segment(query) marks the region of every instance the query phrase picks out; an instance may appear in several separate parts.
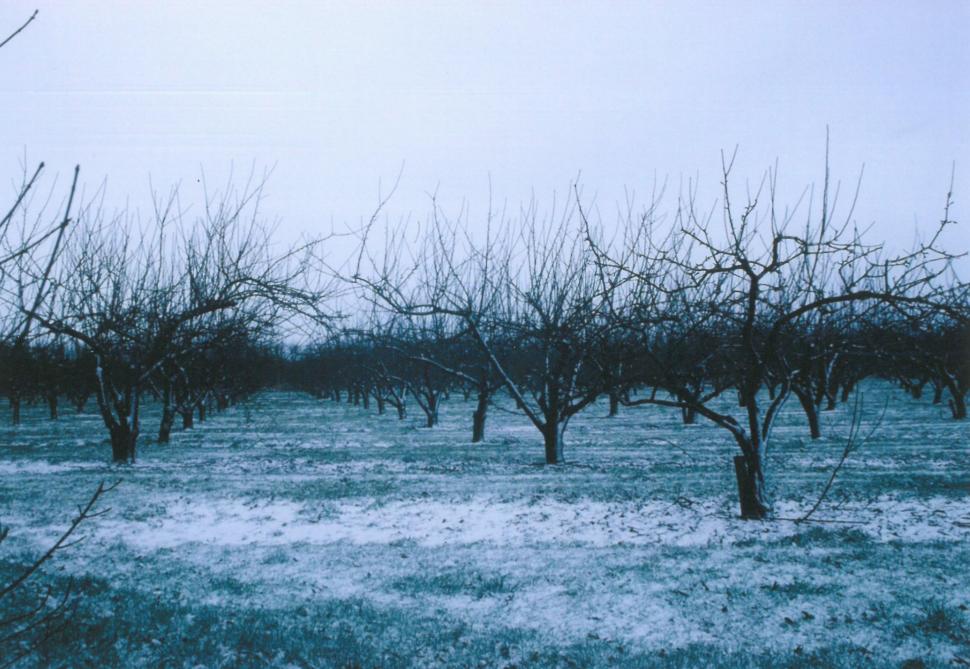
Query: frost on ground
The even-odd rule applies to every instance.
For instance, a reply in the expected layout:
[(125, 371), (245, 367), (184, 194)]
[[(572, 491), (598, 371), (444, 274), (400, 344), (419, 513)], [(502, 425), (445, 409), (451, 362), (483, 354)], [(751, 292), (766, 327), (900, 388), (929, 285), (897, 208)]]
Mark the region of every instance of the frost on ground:
[(566, 466), (543, 467), (539, 436), (511, 412), (493, 411), (487, 444), (468, 444), (472, 406), (455, 399), (446, 405), (437, 429), (299, 395), (266, 394), (175, 437), (168, 447), (146, 444), (135, 467), (110, 466), (108, 448), (92, 416), (66, 417), (55, 424), (30, 415), (22, 429), (0, 428), (0, 520), (12, 528), (2, 567), (9, 572), (49, 543), (85, 495), (101, 478), (124, 480), (106, 503), (112, 511), (84, 528), (85, 542), (59, 557), (48, 579), (74, 578), (81, 587), (83, 617), (42, 663), (67, 666), (654, 666), (899, 666), (916, 659), (928, 666), (956, 666), (970, 658), (970, 430), (929, 405), (872, 384), (873, 407), (891, 392), (890, 408), (873, 438), (847, 461), (828, 498), (809, 524), (792, 522), (812, 507), (843, 449), (845, 410), (825, 414), (826, 438), (811, 443), (794, 406), (782, 418), (770, 465), (778, 520), (762, 524), (738, 521), (729, 440), (712, 426), (681, 426), (676, 412), (633, 408), (610, 420), (596, 405), (569, 425)]

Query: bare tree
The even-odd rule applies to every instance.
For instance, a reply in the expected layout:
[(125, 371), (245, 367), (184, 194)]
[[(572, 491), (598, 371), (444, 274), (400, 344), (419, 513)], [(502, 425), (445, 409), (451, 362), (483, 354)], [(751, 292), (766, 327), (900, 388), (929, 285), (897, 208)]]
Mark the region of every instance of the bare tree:
[[(748, 192), (744, 206), (735, 208), (729, 183), (733, 158), (723, 160), (723, 229), (719, 235), (712, 224), (713, 214), (698, 213), (692, 191), (680, 199), (676, 219), (666, 235), (658, 236), (651, 217), (638, 222), (640, 229), (627, 235), (637, 243), (620, 254), (601, 247), (596, 250), (598, 261), (610, 271), (618, 271), (639, 285), (629, 312), (645, 314), (645, 329), (655, 328), (657, 322), (688, 323), (716, 321), (725, 338), (724, 350), (736, 372), (732, 385), (737, 388), (741, 415), (736, 417), (711, 401), (712, 396), (695, 392), (676, 374), (661, 374), (659, 380), (673, 398), (654, 396), (644, 402), (691, 410), (728, 431), (742, 452), (735, 459), (742, 518), (765, 518), (770, 512), (765, 463), (775, 419), (792, 392), (798, 369), (785, 345), (812, 324), (820, 325), (842, 317), (850, 306), (858, 314), (883, 308), (906, 311), (914, 318), (945, 309), (946, 279), (954, 256), (942, 247), (939, 237), (949, 224), (949, 202), (944, 218), (932, 236), (908, 253), (888, 257), (880, 244), (867, 243), (851, 223), (852, 206), (840, 224), (833, 217), (838, 191), (831, 201), (827, 167), (819, 217), (809, 214), (803, 229), (795, 231), (793, 221), (797, 208), (780, 213), (776, 203), (776, 171), (770, 169), (757, 189)], [(660, 358), (648, 349), (644, 354), (653, 359)]]
[(369, 299), (395, 314), (414, 318), (453, 317), (460, 321), (517, 407), (542, 435), (547, 464), (563, 462), (563, 435), (571, 418), (601, 395), (603, 382), (592, 359), (613, 327), (608, 306), (611, 286), (602, 280), (605, 273), (596, 264), (581, 235), (576, 206), (570, 204), (543, 217), (534, 203), (520, 212), (519, 220), (495, 226), (489, 213), (484, 240), (476, 240), (461, 219), (448, 221), (433, 201), (433, 218), (429, 233), (413, 253), (401, 236), (391, 237), (382, 256), (372, 256), (365, 236), (353, 280), (366, 288)]
[(261, 185), (249, 185), (239, 192), (229, 190), (215, 199), (206, 196), (205, 211), (189, 228), (182, 223), (177, 190), (157, 207), (152, 225), (144, 229), (125, 213), (107, 221), (99, 209), (85, 208), (77, 241), (63, 262), (51, 305), (35, 318), (51, 333), (75, 339), (96, 356), (97, 404), (111, 439), (114, 461), (133, 462), (140, 429), (141, 397), (163, 366), (189, 352), (205, 339), (207, 318), (220, 313), (250, 314), (279, 306), (312, 312), (321, 294), (298, 287), (298, 278), (307, 275), (297, 248), (280, 255), (272, 255), (268, 231), (261, 223), (259, 208)]

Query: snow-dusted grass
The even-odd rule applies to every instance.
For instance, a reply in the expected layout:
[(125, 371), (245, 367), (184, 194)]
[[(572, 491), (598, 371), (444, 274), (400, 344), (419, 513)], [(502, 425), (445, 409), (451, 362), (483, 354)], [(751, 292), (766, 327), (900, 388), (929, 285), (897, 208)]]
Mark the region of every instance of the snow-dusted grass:
[(738, 521), (729, 438), (711, 425), (681, 426), (678, 414), (654, 408), (628, 409), (610, 420), (599, 405), (575, 419), (567, 432), (567, 465), (544, 467), (539, 433), (511, 411), (494, 410), (485, 444), (468, 444), (472, 404), (453, 397), (443, 408), (441, 426), (428, 430), (417, 415), (405, 421), (295, 394), (268, 393), (173, 437), (170, 446), (152, 444), (153, 417), (146, 418), (139, 464), (115, 467), (95, 415), (66, 415), (54, 424), (30, 410), (21, 429), (0, 428), (0, 520), (12, 530), (0, 558), (0, 570), (7, 574), (47, 544), (101, 478), (124, 480), (105, 502), (112, 511), (83, 528), (85, 542), (59, 557), (46, 576), (56, 584), (71, 575), (84, 593), (74, 625), (35, 662), (63, 666), (793, 666), (897, 666), (917, 658), (928, 666), (957, 666), (970, 655), (970, 425), (946, 419), (945, 411), (877, 384), (867, 385), (864, 423), (876, 420), (888, 398), (886, 416), (873, 438), (849, 459), (814, 524), (791, 523), (811, 507), (842, 451), (848, 409), (823, 414), (826, 438), (812, 443), (794, 401), (781, 417), (769, 461), (778, 521), (751, 523)]

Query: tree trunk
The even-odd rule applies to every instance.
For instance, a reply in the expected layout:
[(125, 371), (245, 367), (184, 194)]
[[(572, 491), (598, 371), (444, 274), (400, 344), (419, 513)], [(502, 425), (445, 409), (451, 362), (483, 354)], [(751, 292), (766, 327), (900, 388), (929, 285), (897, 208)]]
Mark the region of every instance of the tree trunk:
[(73, 398), (73, 403), (77, 414), (83, 413), (87, 400), (87, 395), (78, 395)]
[(406, 417), (406, 406), (402, 403), (396, 404), (397, 415), (399, 420), (404, 420)]
[(959, 420), (967, 419), (967, 409), (965, 396), (961, 394), (954, 394), (951, 398), (950, 407), (954, 419)]
[(741, 519), (752, 520), (759, 520), (767, 518), (770, 509), (766, 498), (763, 472), (756, 458), (753, 462), (743, 455), (734, 456), (734, 464), (738, 487), (741, 515)]
[(135, 447), (138, 435), (137, 430), (131, 430), (126, 422), (121, 422), (110, 429), (112, 452), (112, 458), (115, 463), (134, 463), (135, 459)]
[(157, 441), (159, 443), (168, 443), (170, 439), (171, 428), (174, 421), (175, 412), (172, 403), (172, 385), (167, 380), (164, 384), (162, 394), (162, 412)]
[(46, 398), (48, 406), (49, 412), (49, 416), (50, 420), (58, 420), (58, 397), (56, 393), (49, 393)]
[(918, 400), (922, 398), (923, 392), (923, 383), (915, 383), (908, 386), (908, 390), (909, 388), (910, 393), (913, 398)]
[(198, 414), (198, 419), (200, 423), (206, 421), (206, 416), (207, 412), (206, 401), (202, 401), (197, 404)]
[(936, 405), (941, 404), (944, 390), (944, 383), (934, 382), (933, 385), (934, 389), (933, 400), (933, 404)]
[(480, 390), (478, 396), (478, 400), (476, 409), (473, 414), (473, 422), (472, 443), (478, 443), (484, 440), (487, 411), (489, 400), (488, 391)]
[(19, 426), (21, 423), (21, 401), (19, 396), (14, 395), (10, 397), (9, 404), (10, 402), (11, 416), (11, 422), (13, 426)]
[(370, 394), (369, 390), (363, 390), (362, 393), (362, 405), (365, 410), (369, 410), (370, 406)]
[(691, 425), (695, 424), (696, 420), (696, 410), (692, 407), (685, 407), (681, 409), (683, 424), (687, 425)]
[(562, 431), (559, 424), (550, 420), (542, 430), (544, 439), (545, 457), (545, 463), (551, 465), (563, 463), (563, 445)]
[(439, 401), (438, 397), (433, 394), (429, 394), (427, 406), (425, 409), (426, 417), (426, 427), (431, 428), (435, 427), (438, 422), (438, 411)]
[(179, 412), (182, 417), (182, 429), (192, 429), (194, 426), (194, 409), (191, 408), (187, 410), (183, 410)]
[(170, 408), (164, 408), (163, 411), (158, 434), (158, 443), (169, 443), (171, 431), (174, 421), (175, 412)]
[(619, 412), (620, 398), (618, 393), (614, 390), (609, 392), (609, 412), (608, 416), (613, 417), (617, 416)]
[(959, 420), (967, 419), (967, 413), (966, 394), (964, 389), (956, 379), (951, 378), (947, 378), (946, 383), (950, 396), (949, 406), (954, 419)]
[(383, 396), (378, 392), (375, 396), (375, 400), (377, 405), (378, 415), (384, 415), (385, 411), (385, 401)]
[(846, 382), (842, 387), (841, 400), (844, 404), (847, 402), (852, 391), (854, 387), (854, 382)]
[(818, 411), (815, 403), (810, 395), (796, 390), (795, 393), (806, 415), (809, 426), (811, 439), (815, 440), (821, 438), (820, 424)]

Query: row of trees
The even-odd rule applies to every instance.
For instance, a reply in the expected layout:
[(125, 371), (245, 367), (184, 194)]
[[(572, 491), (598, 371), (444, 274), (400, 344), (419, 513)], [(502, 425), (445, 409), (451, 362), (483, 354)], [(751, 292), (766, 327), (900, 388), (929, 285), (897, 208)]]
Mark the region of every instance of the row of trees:
[[(929, 382), (946, 391), (954, 418), (965, 418), (968, 381), (968, 287), (953, 274), (955, 255), (944, 247), (943, 234), (950, 225), (950, 195), (935, 233), (905, 252), (889, 253), (882, 244), (868, 242), (852, 222), (852, 206), (838, 220), (826, 170), (819, 208), (796, 221), (796, 209), (782, 211), (776, 204), (777, 182), (774, 170), (737, 206), (730, 180), (733, 158), (724, 160), (721, 209), (700, 212), (693, 187), (678, 196), (671, 216), (662, 215), (662, 189), (640, 214), (628, 209), (617, 234), (606, 239), (602, 226), (589, 218), (578, 188), (566, 206), (541, 217), (533, 205), (514, 217), (489, 217), (478, 227), (463, 219), (449, 220), (435, 203), (429, 227), (415, 245), (412, 231), (387, 229), (381, 246), (372, 225), (363, 234), (360, 254), (349, 277), (377, 313), (365, 342), (348, 358), (335, 346), (336, 359), (356, 360), (362, 393), (394, 380), (397, 390), (410, 389), (412, 397), (428, 396), (425, 379), (448, 379), (489, 390), (501, 387), (542, 436), (548, 464), (562, 462), (564, 434), (571, 418), (601, 395), (609, 395), (614, 412), (618, 404), (650, 404), (681, 410), (686, 420), (705, 419), (724, 429), (741, 451), (734, 461), (743, 517), (764, 518), (770, 511), (766, 487), (765, 457), (779, 410), (794, 395), (805, 410), (813, 437), (820, 435), (819, 412), (845, 397), (862, 377), (878, 374), (894, 378), (916, 392)], [(335, 364), (331, 355), (319, 357), (317, 364)]]
[[(770, 511), (765, 484), (765, 456), (779, 410), (792, 397), (802, 406), (811, 437), (821, 436), (821, 414), (845, 399), (862, 378), (887, 377), (917, 396), (930, 386), (935, 401), (948, 403), (954, 418), (965, 418), (969, 381), (968, 288), (953, 272), (954, 255), (940, 241), (951, 222), (948, 203), (934, 235), (895, 255), (869, 242), (851, 225), (851, 209), (837, 223), (826, 176), (819, 210), (796, 222), (793, 211), (778, 216), (774, 171), (737, 207), (724, 162), (722, 209), (700, 213), (692, 189), (678, 197), (671, 216), (662, 215), (662, 191), (639, 214), (628, 208), (612, 238), (587, 213), (580, 191), (543, 217), (533, 204), (514, 217), (489, 215), (482, 224), (446, 217), (436, 203), (419, 240), (407, 226), (387, 229), (378, 248), (374, 220), (363, 230), (359, 253), (340, 273), (318, 262), (314, 243), (274, 253), (269, 231), (259, 222), (260, 185), (205, 196), (204, 209), (192, 218), (181, 207), (177, 191), (158, 199), (147, 224), (123, 213), (108, 217), (97, 202), (84, 203), (70, 217), (73, 189), (61, 220), (46, 228), (21, 224), (20, 253), (9, 253), (4, 272), (5, 328), (0, 347), (0, 388), (10, 399), (15, 421), (21, 401), (43, 400), (55, 416), (59, 397), (66, 396), (78, 407), (93, 395), (118, 462), (134, 462), (144, 399), (162, 404), (158, 441), (166, 442), (179, 415), (185, 427), (209, 405), (223, 407), (268, 383), (267, 366), (286, 367), (288, 382), (317, 395), (341, 396), (405, 417), (410, 402), (421, 409), (428, 427), (436, 425), (440, 403), (454, 391), (474, 399), (472, 442), (484, 439), (488, 408), (499, 391), (537, 428), (548, 464), (561, 463), (570, 418), (604, 396), (614, 415), (621, 405), (655, 405), (680, 411), (686, 423), (705, 419), (724, 429), (741, 451), (734, 461), (744, 517), (762, 518)], [(330, 325), (334, 319), (320, 307), (335, 274), (349, 287), (357, 325), (289, 355), (279, 343), (294, 315)]]
[(163, 405), (159, 441), (166, 441), (177, 414), (189, 425), (194, 411), (203, 411), (210, 402), (223, 407), (258, 386), (258, 362), (266, 357), (267, 342), (274, 338), (291, 313), (319, 318), (322, 288), (307, 283), (314, 244), (307, 244), (276, 253), (259, 213), (261, 186), (251, 181), (242, 191), (228, 188), (210, 197), (206, 190), (202, 212), (187, 217), (175, 189), (164, 199), (156, 198), (153, 217), (146, 223), (125, 212), (108, 216), (97, 201), (86, 203), (58, 229), (66, 242), (43, 257), (25, 251), (14, 258), (5, 274), (6, 330), (0, 344), (3, 365), (0, 385), (10, 400), (16, 422), (21, 401), (42, 396), (55, 414), (58, 395), (67, 394), (80, 407), (92, 395), (110, 438), (114, 461), (134, 461), (141, 428), (142, 398), (154, 395)]
[[(383, 415), (390, 406), (402, 420), (411, 405), (420, 410), (427, 427), (436, 426), (440, 402), (457, 395), (466, 401), (475, 399), (471, 425), (472, 444), (483, 440), (488, 409), (504, 384), (468, 333), (441, 333), (432, 338), (426, 330), (417, 333), (400, 324), (393, 327), (376, 325), (346, 330), (323, 343), (289, 350), (277, 361), (281, 371), (272, 379), (316, 397), (349, 402)], [(862, 380), (875, 377), (897, 385), (917, 399), (929, 393), (934, 404), (945, 405), (953, 419), (965, 418), (970, 365), (970, 329), (966, 324), (944, 323), (937, 331), (898, 323), (868, 322), (825, 337), (821, 332), (784, 341), (785, 354), (798, 368), (791, 381), (791, 393), (802, 409), (810, 438), (822, 437), (823, 414), (846, 402)], [(636, 340), (617, 337), (605, 340), (590, 359), (594, 364), (579, 374), (578, 382), (596, 400), (608, 400), (608, 416), (617, 415), (621, 407), (645, 403), (641, 395), (666, 394), (662, 372), (649, 357), (638, 355)], [(677, 359), (695, 368), (688, 382), (696, 389), (707, 388), (713, 396), (729, 395), (737, 401), (735, 367), (726, 333), (714, 330), (696, 330), (688, 337), (672, 339), (663, 357)], [(542, 352), (510, 337), (500, 347), (517, 355), (502, 355), (507, 371), (532, 392), (539, 393), (542, 377), (530, 372), (527, 365)], [(696, 423), (698, 413), (691, 407), (680, 408), (684, 424)], [(769, 397), (779, 390), (778, 384), (766, 387)]]
[(294, 316), (329, 325), (334, 319), (320, 307), (335, 274), (351, 288), (360, 327), (347, 329), (337, 340), (305, 350), (291, 372), (304, 389), (339, 394), (341, 383), (363, 402), (392, 407), (403, 417), (410, 397), (434, 426), (442, 398), (455, 388), (476, 396), (472, 440), (483, 439), (488, 405), (497, 391), (504, 392), (541, 435), (548, 464), (562, 463), (565, 433), (571, 418), (602, 396), (609, 396), (612, 413), (622, 404), (652, 404), (681, 411), (686, 421), (705, 419), (724, 429), (741, 451), (735, 460), (743, 516), (760, 519), (770, 511), (765, 484), (765, 456), (779, 410), (793, 396), (803, 405), (813, 437), (820, 433), (819, 410), (833, 405), (866, 375), (891, 376), (915, 395), (930, 383), (941, 402), (945, 395), (955, 418), (966, 417), (968, 286), (957, 278), (942, 236), (950, 224), (950, 194), (935, 233), (899, 254), (867, 241), (852, 223), (852, 206), (836, 220), (837, 189), (831, 193), (827, 166), (817, 209), (780, 209), (774, 169), (738, 203), (730, 180), (733, 158), (723, 160), (721, 207), (701, 211), (693, 184), (667, 208), (664, 188), (638, 213), (629, 205), (611, 235), (589, 214), (577, 187), (565, 203), (544, 213), (533, 203), (514, 216), (489, 214), (482, 222), (448, 218), (434, 200), (428, 226), (416, 240), (408, 226), (386, 229), (382, 246), (376, 244), (375, 216), (363, 231), (354, 265), (335, 272), (318, 261), (316, 242), (277, 251), (260, 217), (261, 181), (211, 194), (203, 183), (203, 205), (193, 213), (181, 203), (178, 190), (157, 197), (147, 222), (127, 212), (108, 214), (101, 198), (77, 198), (78, 169), (55, 215), (34, 205), (43, 165), (25, 171), (11, 207), (0, 221), (0, 383), (16, 414), (22, 401), (42, 396), (53, 412), (66, 389), (78, 405), (92, 393), (117, 462), (134, 462), (141, 426), (142, 400), (154, 396), (162, 405), (159, 441), (166, 441), (178, 414), (187, 423), (211, 402), (224, 406), (263, 382), (252, 370)]

